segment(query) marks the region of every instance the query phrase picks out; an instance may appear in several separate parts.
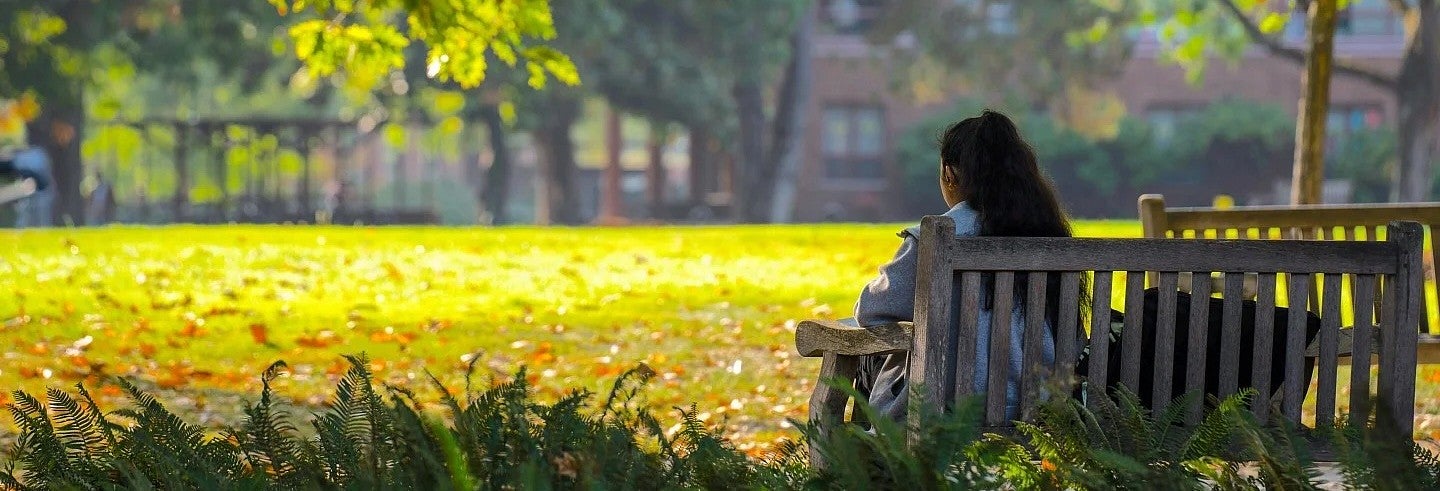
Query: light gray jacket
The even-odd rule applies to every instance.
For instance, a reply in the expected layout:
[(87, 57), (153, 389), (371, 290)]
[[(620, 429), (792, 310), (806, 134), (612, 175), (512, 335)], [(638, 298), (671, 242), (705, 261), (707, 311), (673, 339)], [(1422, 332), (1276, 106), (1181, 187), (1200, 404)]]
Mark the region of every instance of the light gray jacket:
[[(861, 293), (855, 308), (855, 319), (861, 327), (887, 323), (913, 320), (919, 229), (917, 225), (899, 233), (904, 240), (893, 259), (881, 268), (879, 276), (870, 282)], [(883, 414), (897, 420), (905, 419), (908, 394), (906, 383), (907, 355), (888, 355), (875, 375), (869, 402)], [(1006, 394), (1007, 416), (1012, 419), (1018, 416), (1019, 384), (1022, 366), (1024, 314), (1018, 301), (1012, 315), (1009, 365)], [(975, 376), (973, 388), (978, 395), (986, 392), (991, 310), (981, 309), (978, 318), (976, 339), (968, 341), (976, 344), (976, 358), (972, 361), (960, 360), (964, 364), (973, 365)], [(962, 201), (944, 214), (955, 221), (957, 237), (978, 236), (978, 214)], [(1053, 362), (1055, 345), (1050, 329), (1045, 329), (1041, 352), (1046, 364)]]

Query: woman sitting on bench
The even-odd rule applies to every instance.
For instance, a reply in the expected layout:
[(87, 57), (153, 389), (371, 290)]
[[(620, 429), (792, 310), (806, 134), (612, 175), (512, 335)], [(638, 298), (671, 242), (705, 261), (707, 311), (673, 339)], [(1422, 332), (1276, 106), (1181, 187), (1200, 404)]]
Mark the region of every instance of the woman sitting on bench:
[[(996, 112), (987, 111), (948, 127), (940, 141), (940, 190), (949, 210), (943, 214), (954, 220), (956, 236), (1071, 237), (1071, 226), (1048, 179), (1040, 172), (1035, 153), (1010, 119)], [(904, 242), (892, 260), (880, 268), (880, 274), (863, 289), (855, 307), (855, 320), (861, 327), (913, 320), (919, 228), (914, 226), (899, 233)], [(897, 420), (905, 419), (908, 397), (906, 378), (908, 355), (897, 354), (862, 358), (857, 375), (857, 387), (882, 414)], [(1009, 352), (995, 355), (1007, 357), (1009, 367), (1006, 379), (1006, 416), (1011, 419), (1018, 417), (1023, 356), (1027, 275), (1016, 276), (1010, 332)], [(976, 344), (975, 359), (958, 361), (974, 367), (974, 394), (986, 394), (991, 329), (993, 276), (982, 275), (982, 305), (978, 315), (975, 340), (959, 340)], [(1044, 333), (1039, 353), (1047, 365), (1053, 364), (1060, 289), (1058, 274), (1048, 275)], [(1271, 344), (1273, 365), (1268, 386), (1276, 392), (1284, 382), (1288, 309), (1277, 307)], [(1177, 331), (1173, 373), (1186, 373), (1189, 296), (1178, 295)], [(1207, 353), (1210, 360), (1220, 359), (1222, 301), (1211, 300)], [(1242, 346), (1255, 347), (1255, 301), (1242, 303), (1243, 318), (1239, 341)], [(1155, 331), (1158, 292), (1152, 289), (1145, 294), (1145, 304), (1132, 314), (1142, 316), (1141, 326), (1148, 334)], [(1156, 349), (1154, 335), (1143, 335), (1140, 360), (1142, 374), (1154, 370)], [(1252, 387), (1253, 349), (1241, 349), (1238, 387)], [(1217, 394), (1220, 383), (1218, 363), (1206, 365), (1205, 394)], [(1117, 335), (1110, 342), (1108, 365), (1111, 374), (1119, 373), (1121, 348)], [(1080, 318), (1089, 318), (1090, 305), (1088, 282), (1082, 280), (1079, 295)], [(1150, 382), (1147, 377), (1135, 391), (1145, 407), (1153, 407)], [(1312, 343), (1318, 331), (1319, 318), (1308, 316), (1305, 343)], [(1183, 377), (1175, 378), (1172, 394), (1181, 396), (1185, 388)], [(1091, 361), (1082, 356), (1076, 373), (1084, 376)], [(1314, 360), (1306, 359), (1304, 383), (1307, 389)], [(1115, 329), (1119, 329), (1124, 314), (1113, 312)], [(1112, 390), (1119, 386), (1119, 376), (1108, 380)]]
[[(943, 214), (953, 219), (957, 236), (1071, 237), (1070, 223), (1051, 184), (1040, 170), (1034, 150), (1022, 138), (1015, 124), (1003, 114), (987, 110), (979, 116), (966, 119), (949, 127), (940, 139), (939, 186), (949, 210)], [(862, 327), (913, 320), (919, 229), (914, 226), (898, 234), (905, 240), (896, 255), (862, 291), (855, 309), (855, 318)], [(857, 376), (862, 392), (869, 392), (869, 402), (884, 414), (899, 420), (905, 417), (908, 392), (906, 385), (907, 355), (890, 355), (863, 359)], [(1016, 299), (1010, 330), (1010, 352), (996, 355), (1009, 358), (1006, 398), (1007, 416), (1013, 419), (1018, 414), (1024, 316), (1021, 309), (1027, 289), (1024, 279), (1017, 278), (1014, 295)], [(991, 311), (981, 309), (978, 320), (976, 346), (974, 390), (985, 394)], [(1054, 330), (1056, 312), (1046, 312), (1047, 326), (1041, 353), (1047, 363), (1054, 361)], [(1059, 275), (1050, 275), (1049, 296), (1059, 296)], [(1052, 297), (1046, 304), (1059, 305)], [(994, 279), (986, 277), (987, 288)]]

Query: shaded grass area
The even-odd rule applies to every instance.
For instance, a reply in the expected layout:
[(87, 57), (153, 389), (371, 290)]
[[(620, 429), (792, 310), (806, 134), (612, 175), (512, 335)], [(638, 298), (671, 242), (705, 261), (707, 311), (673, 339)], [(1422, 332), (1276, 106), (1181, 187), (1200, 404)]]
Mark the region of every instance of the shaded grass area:
[[(34, 391), (87, 379), (94, 388), (103, 374), (135, 377), (202, 421), (236, 421), (239, 395), (259, 393), (259, 372), (278, 358), (290, 363), (292, 375), (275, 383), (276, 391), (302, 405), (320, 405), (346, 368), (339, 354), (366, 352), (380, 381), (416, 380), (428, 369), (450, 385), (476, 353), (492, 376), (504, 379), (523, 363), (542, 395), (557, 396), (569, 386), (601, 391), (621, 372), (643, 361), (658, 373), (647, 403), (662, 409), (696, 403), (702, 420), (725, 423), (729, 435), (743, 442), (768, 442), (788, 429), (787, 418), (801, 419), (818, 364), (793, 354), (793, 323), (804, 318), (849, 316), (857, 292), (894, 253), (902, 224), (635, 228), (367, 228), (262, 226), (122, 228), (0, 232), (0, 386)], [(1133, 238), (1141, 233), (1136, 222), (1081, 222), (1080, 235)], [(1422, 412), (1438, 414), (1440, 372), (1422, 372)], [(116, 406), (121, 390), (103, 384), (95, 390), (103, 405)]]

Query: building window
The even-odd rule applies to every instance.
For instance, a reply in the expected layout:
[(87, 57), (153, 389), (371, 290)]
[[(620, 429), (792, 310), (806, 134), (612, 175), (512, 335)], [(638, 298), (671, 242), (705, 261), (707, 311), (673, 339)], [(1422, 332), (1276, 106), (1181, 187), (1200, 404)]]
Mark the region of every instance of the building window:
[(1336, 20), (1336, 34), (1342, 36), (1393, 36), (1403, 34), (1402, 20), (1396, 15), (1386, 0), (1352, 0), (1348, 6), (1340, 12)]
[(820, 17), (823, 22), (834, 34), (863, 34), (869, 30), (880, 15), (883, 0), (821, 0)]
[(986, 30), (989, 34), (997, 36), (1012, 36), (1018, 34), (1018, 30), (1015, 20), (1015, 10), (1012, 0), (952, 0), (953, 5), (969, 10), (970, 21), (983, 22)]
[(1016, 26), (1013, 9), (1013, 5), (1007, 1), (1002, 1), (998, 2), (993, 2), (986, 5), (985, 15), (987, 28), (991, 34), (1002, 36), (1009, 36), (1017, 34), (1018, 30)]
[(1355, 133), (1380, 128), (1384, 122), (1384, 117), (1378, 104), (1364, 104), (1360, 105), (1333, 105), (1328, 108), (1326, 124), (1326, 144), (1328, 149), (1333, 149), (1337, 144), (1342, 142)]
[(878, 105), (830, 105), (823, 110), (821, 140), (827, 179), (881, 179), (885, 177), (884, 163), (885, 141), (886, 136), (883, 111)]
[(1145, 117), (1151, 128), (1154, 140), (1157, 144), (1164, 145), (1169, 144), (1175, 137), (1181, 124), (1187, 119), (1199, 113), (1199, 108), (1188, 106), (1156, 106), (1146, 110)]

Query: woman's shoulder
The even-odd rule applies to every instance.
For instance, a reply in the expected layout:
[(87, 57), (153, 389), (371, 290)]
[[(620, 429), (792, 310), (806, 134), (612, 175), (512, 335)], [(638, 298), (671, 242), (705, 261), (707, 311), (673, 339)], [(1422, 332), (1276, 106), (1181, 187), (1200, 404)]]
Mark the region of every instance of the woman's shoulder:
[[(978, 215), (966, 202), (960, 202), (941, 215), (949, 217), (955, 222), (956, 236), (973, 236), (977, 234), (978, 230)], [(920, 225), (916, 224), (903, 230), (898, 235), (903, 238), (918, 238), (921, 230)]]

